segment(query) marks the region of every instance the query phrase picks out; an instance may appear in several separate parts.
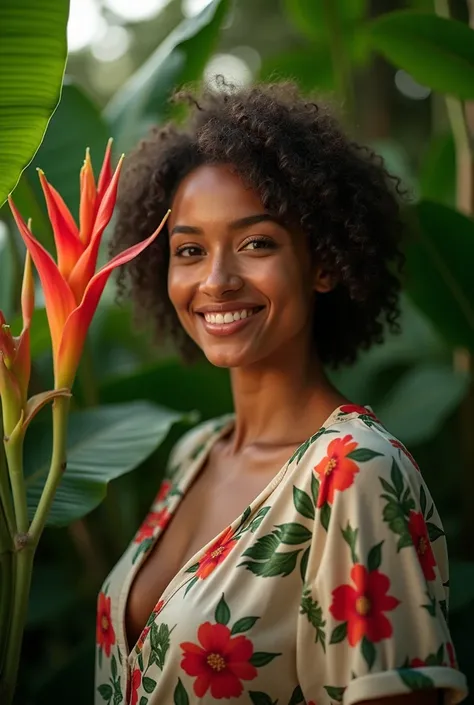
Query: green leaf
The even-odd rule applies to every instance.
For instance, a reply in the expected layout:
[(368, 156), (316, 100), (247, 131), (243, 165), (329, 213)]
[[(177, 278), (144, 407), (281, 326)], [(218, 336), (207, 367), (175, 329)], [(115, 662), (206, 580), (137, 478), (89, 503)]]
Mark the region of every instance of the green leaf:
[(103, 699), (107, 702), (111, 700), (113, 693), (112, 687), (108, 684), (100, 684), (102, 685), (98, 686), (98, 690)]
[[(12, 319), (15, 305), (14, 297), (15, 271), (13, 255), (14, 239), (12, 234), (7, 227), (7, 224), (0, 220), (0, 307), (7, 321), (11, 326), (13, 323)], [(21, 331), (21, 322), (19, 329)]]
[(398, 674), (405, 685), (412, 691), (433, 689), (435, 685), (434, 681), (430, 678), (422, 673), (417, 668), (417, 670), (406, 668), (398, 669)]
[(414, 11), (400, 11), (384, 14), (370, 24), (368, 30), (368, 38), (373, 48), (385, 56), (389, 61), (411, 74), (418, 82), (431, 88), (436, 91), (456, 96), (462, 100), (474, 99), (474, 31), (467, 25), (459, 21), (443, 18), (431, 13), (422, 13)]
[[(132, 470), (145, 460), (167, 435), (171, 426), (183, 417), (178, 413), (143, 401), (121, 405), (102, 407), (71, 413), (69, 419), (67, 454), (67, 468), (57, 491), (47, 523), (51, 526), (64, 526), (84, 516), (97, 506), (105, 498), (108, 482)], [(49, 422), (38, 422), (30, 428), (26, 438), (24, 463), (26, 480), (29, 517), (34, 515), (49, 467), (51, 448), (51, 428)]]
[(349, 453), (346, 457), (351, 459), (357, 462), (367, 462), (375, 457), (383, 455), (368, 448), (358, 448), (353, 451)]
[(397, 493), (397, 497), (400, 497), (402, 493), (404, 488), (403, 477), (399, 467), (395, 459), (393, 457), (392, 461), (391, 476), (391, 480), (394, 487)]
[(389, 493), (395, 495), (393, 496), (398, 497), (397, 491), (389, 484), (383, 477), (379, 477), (379, 479), (385, 491)]
[(336, 644), (341, 642), (345, 640), (347, 636), (347, 622), (343, 622), (334, 629), (331, 635), (330, 644)]
[(343, 695), (346, 687), (324, 686), (324, 688), (331, 699), (337, 702), (343, 702)]
[(152, 123), (161, 123), (169, 116), (168, 99), (176, 86), (183, 85), (201, 78), (202, 72), (218, 40), (220, 29), (230, 7), (230, 0), (213, 0), (198, 15), (183, 20), (175, 30), (171, 32), (150, 57), (136, 72), (115, 95), (105, 110), (105, 116), (119, 142), (120, 149), (125, 151), (141, 137)]
[(284, 524), (276, 525), (276, 528), (280, 531), (279, 536), (281, 543), (285, 544), (294, 545), (305, 543), (311, 539), (312, 533), (309, 529), (295, 522), (291, 522)]
[(244, 566), (254, 574), (263, 577), (274, 577), (278, 575), (286, 576), (292, 573), (296, 566), (297, 557), (301, 550), (297, 550), (284, 553), (274, 553), (271, 558), (263, 562), (259, 563), (248, 561), (243, 562), (238, 566)]
[(290, 52), (283, 52), (264, 58), (259, 74), (260, 81), (277, 81), (292, 80), (296, 82), (304, 93), (315, 89), (324, 90), (332, 90), (334, 86), (334, 71), (331, 59), (331, 54), (326, 45), (310, 46), (299, 49), (294, 49)]
[(454, 140), (451, 132), (432, 138), (421, 164), (419, 177), (421, 196), (423, 200), (435, 201), (449, 207), (455, 207), (456, 201), (456, 160)]
[(261, 536), (256, 542), (243, 552), (242, 556), (251, 558), (257, 560), (266, 560), (272, 557), (280, 544), (280, 540), (278, 535), (274, 533)]
[(222, 596), (216, 608), (215, 615), (215, 619), (217, 623), (225, 625), (229, 623), (231, 617), (231, 613), (229, 608), (224, 598), (224, 593)]
[(430, 542), (432, 543), (442, 536), (446, 536), (443, 530), (435, 524), (431, 522), (427, 522), (426, 524), (428, 531)]
[(308, 546), (304, 552), (300, 563), (300, 572), (303, 583), (305, 582), (308, 562), (309, 558), (310, 548), (312, 547)]
[(316, 505), (319, 492), (319, 489), (320, 485), (319, 481), (316, 477), (314, 471), (311, 475), (311, 493), (314, 505)]
[(251, 522), (249, 528), (251, 533), (255, 533), (255, 532), (260, 526), (263, 520), (271, 507), (267, 506), (260, 509), (257, 513), (255, 517)]
[(254, 652), (252, 656), (250, 657), (249, 662), (257, 668), (261, 667), (266, 665), (272, 661), (277, 657), (281, 655), (280, 653), (258, 652)]
[[(407, 212), (413, 216), (412, 224), (412, 235), (406, 244), (406, 290), (412, 300), (431, 321), (446, 341), (453, 346), (465, 347), (474, 352), (474, 283), (465, 263), (474, 259), (474, 223), (471, 219), (452, 209), (438, 203), (422, 201)], [(433, 404), (433, 397), (429, 403)]]
[[(305, 35), (310, 39), (319, 39), (322, 35), (327, 34), (329, 30), (324, 3), (311, 0), (285, 0), (284, 5), (287, 15), (298, 31)], [(367, 10), (367, 0), (337, 0), (333, 3), (334, 10), (337, 14), (342, 29), (349, 28), (364, 17)]]
[(320, 514), (320, 520), (323, 527), (327, 532), (331, 515), (331, 506), (327, 503), (326, 503), (321, 507)]
[(273, 701), (271, 697), (267, 694), (262, 692), (254, 691), (249, 691), (248, 694), (253, 705), (273, 705)]
[(370, 672), (375, 662), (376, 656), (376, 650), (374, 644), (370, 641), (364, 636), (362, 640), (361, 649), (363, 657), (366, 663)]
[(296, 686), (292, 694), (289, 702), (288, 705), (300, 705), (304, 702), (304, 698), (300, 685)]
[(144, 667), (143, 654), (140, 652), (137, 659), (140, 669), (143, 673)]
[(66, 30), (69, 10), (69, 0), (45, 0), (39, 3), (34, 0), (3, 0), (0, 6), (0, 128), (0, 206), (14, 188), (22, 171), (33, 157), (40, 144), (50, 118), (59, 100), (67, 52)]
[(242, 633), (250, 630), (260, 617), (244, 617), (236, 621), (231, 631), (231, 635)]
[(382, 558), (382, 546), (384, 542), (383, 540), (371, 548), (368, 555), (368, 564), (367, 562), (369, 572), (376, 570), (380, 567)]
[(189, 698), (185, 689), (180, 679), (178, 677), (178, 683), (175, 689), (174, 694), (174, 705), (189, 705)]
[(344, 539), (349, 546), (351, 550), (351, 559), (354, 564), (358, 563), (358, 558), (356, 550), (356, 545), (358, 532), (358, 528), (352, 529), (349, 521), (345, 529), (341, 529), (342, 535)]
[(149, 677), (144, 676), (142, 680), (142, 684), (144, 689), (148, 694), (152, 693), (156, 686), (156, 681)]
[(413, 545), (413, 541), (411, 536), (409, 532), (405, 531), (401, 534), (397, 544), (397, 552), (404, 548), (409, 547)]
[(113, 680), (115, 680), (117, 677), (117, 663), (115, 655), (112, 655), (111, 664), (111, 671)]
[(189, 591), (194, 585), (195, 583), (199, 581), (199, 577), (196, 576), (191, 580), (190, 581), (186, 588), (184, 595), (185, 597)]
[(294, 505), (296, 509), (300, 514), (306, 518), (311, 519), (315, 519), (315, 514), (313, 502), (307, 493), (301, 490), (295, 486), (293, 486), (293, 499)]
[(148, 698), (144, 697), (146, 696), (141, 696), (139, 703), (139, 705), (147, 705), (148, 702)]
[(427, 502), (426, 493), (424, 489), (423, 485), (420, 485), (420, 506), (423, 516), (425, 516), (426, 510), (426, 506)]

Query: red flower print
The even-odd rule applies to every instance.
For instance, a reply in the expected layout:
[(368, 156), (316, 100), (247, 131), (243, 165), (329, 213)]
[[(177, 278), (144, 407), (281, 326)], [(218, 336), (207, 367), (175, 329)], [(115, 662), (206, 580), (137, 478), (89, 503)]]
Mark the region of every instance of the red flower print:
[(141, 543), (144, 539), (151, 538), (156, 528), (159, 527), (164, 529), (170, 520), (171, 515), (166, 507), (156, 512), (151, 512), (147, 515), (135, 537), (134, 542), (137, 543)]
[(436, 563), (424, 518), (421, 512), (417, 513), (411, 510), (409, 516), (408, 528), (422, 568), (425, 578), (430, 581), (435, 579), (436, 575), (434, 569)]
[(409, 663), (410, 668), (417, 668), (426, 666), (426, 662), (418, 658), (415, 658), (411, 660), (410, 665)]
[(239, 697), (243, 691), (242, 680), (253, 680), (257, 675), (257, 669), (249, 662), (253, 652), (253, 644), (247, 637), (240, 635), (232, 638), (229, 628), (221, 623), (213, 624), (207, 622), (199, 626), (198, 633), (198, 638), (200, 645), (189, 642), (185, 642), (180, 645), (184, 652), (181, 667), (188, 675), (196, 677), (193, 687), (196, 697), (203, 698), (210, 687), (212, 697), (218, 699)]
[(131, 694), (130, 705), (137, 705), (138, 701), (138, 690), (141, 684), (142, 674), (139, 668), (135, 668), (132, 675), (131, 680)]
[(449, 662), (450, 666), (455, 669), (457, 669), (457, 663), (453, 645), (452, 643), (448, 642), (446, 645), (446, 649), (448, 654)]
[(111, 598), (106, 596), (105, 593), (101, 592), (98, 598), (98, 602), (96, 628), (96, 642), (99, 647), (103, 648), (107, 657), (110, 657), (111, 650), (111, 646), (115, 644), (116, 640), (115, 632), (111, 620)]
[(374, 413), (369, 409), (361, 405), (351, 404), (347, 404), (349, 405), (344, 405), (340, 407), (340, 412), (346, 414), (356, 413), (362, 415), (368, 416), (378, 422), (378, 420)]
[(202, 579), (207, 578), (214, 570), (227, 556), (237, 542), (237, 539), (233, 538), (233, 533), (231, 527), (228, 527), (211, 546), (206, 552), (199, 562), (199, 566), (195, 574)]
[(420, 472), (420, 468), (412, 455), (401, 442), (395, 439), (390, 439), (391, 445), (401, 451), (410, 461), (418, 472)]
[(320, 508), (327, 502), (331, 505), (334, 499), (335, 490), (342, 491), (348, 488), (353, 484), (355, 474), (359, 472), (359, 468), (357, 464), (347, 456), (357, 448), (357, 442), (353, 441), (351, 435), (347, 435), (342, 438), (337, 438), (330, 442), (327, 449), (327, 455), (315, 466), (314, 470), (320, 479), (320, 485), (317, 502), (317, 507)]
[(333, 591), (333, 598), (330, 611), (334, 618), (341, 621), (347, 621), (347, 632), (349, 644), (354, 647), (364, 636), (374, 643), (390, 637), (392, 633), (392, 625), (383, 613), (394, 609), (401, 603), (397, 598), (387, 595), (390, 585), (390, 581), (388, 577), (377, 570), (369, 572), (362, 564), (355, 564), (351, 571), (351, 578), (356, 586), (344, 585), (340, 586)]
[(172, 487), (172, 483), (168, 480), (164, 480), (161, 485), (157, 495), (155, 499), (155, 503), (160, 503), (164, 501), (167, 497)]

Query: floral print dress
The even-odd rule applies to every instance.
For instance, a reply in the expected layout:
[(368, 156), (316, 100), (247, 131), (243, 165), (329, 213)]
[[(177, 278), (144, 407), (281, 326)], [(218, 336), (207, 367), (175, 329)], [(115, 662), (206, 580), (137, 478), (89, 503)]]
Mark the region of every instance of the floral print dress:
[(312, 437), (303, 443), (263, 491), (233, 523), (189, 560), (165, 589), (136, 644), (128, 646), (124, 626), (125, 605), (132, 581), (203, 465), (213, 445), (233, 424), (232, 417), (203, 424), (185, 435), (172, 452), (168, 474), (138, 533), (104, 584), (98, 600), (95, 705), (187, 705), (235, 702), (257, 705), (344, 705), (431, 688), (444, 689), (446, 705), (458, 703), (466, 696), (466, 682), (458, 667), (447, 624), (448, 567), (445, 537), (440, 519), (415, 461), (402, 444), (386, 431), (369, 408), (347, 405), (338, 408)]

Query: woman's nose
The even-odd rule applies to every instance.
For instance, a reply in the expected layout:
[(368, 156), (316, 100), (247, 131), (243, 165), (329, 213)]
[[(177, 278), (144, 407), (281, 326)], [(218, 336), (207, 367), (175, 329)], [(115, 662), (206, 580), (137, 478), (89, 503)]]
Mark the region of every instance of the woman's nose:
[(236, 270), (235, 263), (231, 262), (231, 258), (220, 256), (213, 258), (209, 257), (208, 262), (208, 268), (205, 276), (201, 284), (201, 291), (211, 297), (218, 298), (227, 292), (239, 291), (243, 284), (242, 279)]

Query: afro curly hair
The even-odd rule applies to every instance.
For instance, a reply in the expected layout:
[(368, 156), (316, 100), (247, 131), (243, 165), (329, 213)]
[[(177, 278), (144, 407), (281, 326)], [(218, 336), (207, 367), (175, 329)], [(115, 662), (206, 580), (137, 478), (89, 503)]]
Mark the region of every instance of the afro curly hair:
[[(394, 332), (398, 330), (400, 274), (403, 263), (401, 244), (403, 225), (400, 212), (402, 190), (398, 179), (388, 174), (380, 157), (346, 137), (327, 106), (301, 95), (296, 85), (286, 82), (253, 85), (245, 88), (224, 86), (225, 90), (217, 90), (205, 85), (198, 94), (186, 91), (175, 94), (173, 101), (190, 107), (186, 122), (182, 125), (171, 123), (152, 129), (126, 160), (118, 197), (116, 226), (109, 245), (112, 255), (146, 238), (158, 225), (170, 207), (178, 184), (192, 170), (202, 164), (231, 164), (244, 180), (259, 193), (265, 209), (286, 222), (296, 224), (307, 234), (309, 245), (308, 255), (333, 274), (338, 284), (330, 293), (319, 294), (315, 308), (314, 337), (317, 353), (322, 363), (331, 367), (353, 362), (360, 350), (382, 342), (386, 325)], [(169, 257), (168, 235), (165, 230), (148, 249), (121, 269), (118, 279), (118, 299), (131, 294), (136, 323), (153, 322), (155, 340), (162, 342), (164, 334), (170, 335), (187, 360), (192, 359), (197, 347), (182, 329), (167, 292), (167, 272)]]

